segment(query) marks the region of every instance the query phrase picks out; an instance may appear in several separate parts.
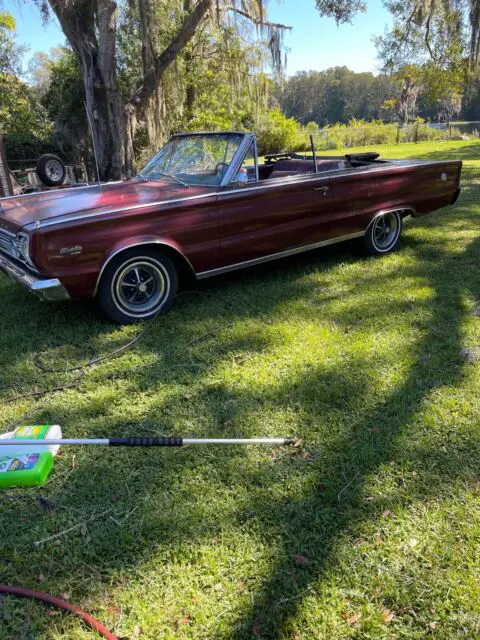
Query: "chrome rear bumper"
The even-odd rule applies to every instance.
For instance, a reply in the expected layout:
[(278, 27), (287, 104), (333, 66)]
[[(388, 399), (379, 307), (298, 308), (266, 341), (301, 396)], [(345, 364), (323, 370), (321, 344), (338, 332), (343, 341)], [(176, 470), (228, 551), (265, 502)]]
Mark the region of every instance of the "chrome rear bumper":
[(5, 256), (4, 254), (0, 253), (0, 271), (4, 273), (10, 278), (31, 292), (35, 294), (45, 301), (58, 301), (70, 299), (70, 297), (67, 291), (58, 279), (46, 279), (38, 278), (22, 268)]

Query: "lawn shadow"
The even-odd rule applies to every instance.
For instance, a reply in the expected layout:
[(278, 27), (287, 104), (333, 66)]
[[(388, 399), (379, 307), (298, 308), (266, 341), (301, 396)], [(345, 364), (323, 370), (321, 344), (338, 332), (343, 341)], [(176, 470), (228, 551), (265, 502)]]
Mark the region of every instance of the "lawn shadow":
[[(379, 516), (385, 505), (379, 505), (376, 510), (365, 504), (363, 493), (365, 482), (383, 465), (402, 457), (402, 447), (407, 432), (426, 397), (439, 388), (456, 385), (461, 381), (466, 363), (462, 353), (461, 326), (464, 316), (462, 296), (466, 293), (476, 300), (480, 299), (480, 277), (476, 267), (480, 261), (480, 240), (474, 240), (461, 255), (463, 266), (468, 265), (468, 279), (460, 278), (458, 256), (446, 258), (431, 246), (422, 277), (427, 278), (436, 293), (432, 302), (433, 313), (412, 353), (413, 362), (406, 377), (380, 405), (362, 415), (334, 441), (333, 449), (321, 452), (321, 442), (308, 444), (308, 452), (322, 455), (310, 463), (310, 479), (303, 493), (280, 505), (259, 503), (251, 506), (255, 517), (266, 523), (277, 521), (282, 540), (277, 552), (277, 562), (246, 614), (236, 620), (236, 630), (228, 629), (223, 637), (245, 639), (253, 636), (268, 638), (283, 638), (294, 632), (292, 623), (307, 591), (322, 583), (328, 569), (335, 565), (336, 541), (349, 530), (363, 520)], [(479, 477), (475, 462), (480, 448), (480, 441), (472, 438), (459, 450), (450, 451), (448, 442), (440, 456), (444, 464), (448, 460), (449, 480), (439, 469), (439, 461), (432, 462), (436, 455), (433, 451), (410, 449), (409, 455), (416, 458), (427, 478), (422, 485), (424, 492), (420, 498), (424, 500), (441, 492), (445, 482), (451, 482), (452, 474)], [(309, 560), (309, 566), (295, 566), (293, 554), (304, 554)], [(311, 387), (315, 383), (311, 376), (304, 383)], [(331, 385), (337, 384), (334, 371)], [(433, 482), (427, 481), (430, 473)]]

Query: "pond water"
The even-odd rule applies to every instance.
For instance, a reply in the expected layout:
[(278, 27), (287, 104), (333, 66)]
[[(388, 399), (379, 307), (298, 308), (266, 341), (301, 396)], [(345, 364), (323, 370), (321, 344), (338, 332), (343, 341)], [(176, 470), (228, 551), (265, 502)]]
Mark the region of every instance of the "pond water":
[[(473, 121), (469, 122), (452, 122), (451, 124), (452, 128), (458, 129), (461, 133), (470, 134), (475, 130), (480, 131), (480, 121)], [(449, 126), (447, 123), (429, 123), (429, 126), (434, 129), (447, 130)]]

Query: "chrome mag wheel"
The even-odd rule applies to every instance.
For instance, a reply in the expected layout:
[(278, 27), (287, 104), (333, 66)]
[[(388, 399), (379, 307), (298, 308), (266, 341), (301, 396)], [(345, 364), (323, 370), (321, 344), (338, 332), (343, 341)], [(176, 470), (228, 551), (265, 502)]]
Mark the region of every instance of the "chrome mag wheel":
[(379, 254), (388, 252), (394, 249), (398, 242), (402, 228), (402, 218), (399, 212), (389, 212), (378, 216), (373, 221), (369, 231), (368, 238), (372, 251)]
[(131, 261), (127, 264), (119, 267), (112, 281), (112, 296), (120, 310), (136, 318), (141, 318), (150, 315), (156, 311), (168, 296), (170, 289), (170, 279), (168, 273), (161, 263), (148, 258), (143, 259), (139, 258)]
[(156, 263), (148, 259), (142, 260), (138, 259), (119, 268), (113, 280), (112, 286), (114, 290), (113, 295), (122, 311), (131, 314), (137, 318), (141, 318), (149, 315), (158, 308), (168, 295), (170, 288), (170, 280), (167, 272), (160, 263)]
[(179, 281), (177, 268), (171, 256), (167, 255), (165, 251), (152, 246), (140, 247), (140, 246), (122, 251), (109, 260), (100, 278), (97, 293), (97, 299), (101, 310), (107, 318), (118, 324), (128, 324), (153, 318), (157, 315), (168, 311), (178, 290)]

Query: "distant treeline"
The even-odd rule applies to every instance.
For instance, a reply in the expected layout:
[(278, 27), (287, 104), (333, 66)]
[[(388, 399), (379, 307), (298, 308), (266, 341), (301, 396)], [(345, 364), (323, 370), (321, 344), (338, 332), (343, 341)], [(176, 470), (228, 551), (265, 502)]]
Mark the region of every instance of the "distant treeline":
[(336, 67), (321, 71), (299, 72), (292, 76), (281, 85), (277, 85), (276, 94), (280, 106), (285, 115), (294, 118), (304, 125), (312, 121), (322, 126), (339, 122), (348, 123), (352, 118), (368, 120), (384, 119), (385, 115), (382, 111), (382, 104), (397, 94), (395, 83), (387, 76), (376, 76), (371, 73), (356, 73), (345, 67)]
[[(349, 123), (352, 119), (371, 120), (382, 120), (386, 122), (393, 122), (399, 119), (393, 104), (401, 92), (401, 80), (385, 75), (375, 75), (371, 73), (356, 73), (345, 67), (336, 67), (321, 71), (304, 71), (298, 72), (283, 82), (276, 85), (275, 96), (279, 106), (286, 116), (294, 118), (303, 125), (314, 122), (321, 126), (337, 123)], [(443, 107), (437, 100), (430, 100), (427, 93), (420, 90), (416, 103), (415, 115), (427, 120), (434, 121), (445, 119)], [(480, 115), (480, 98), (477, 86), (472, 84), (464, 95), (462, 101), (462, 107), (457, 117), (468, 119), (478, 119)]]

